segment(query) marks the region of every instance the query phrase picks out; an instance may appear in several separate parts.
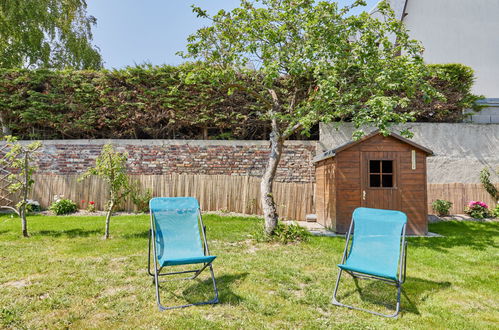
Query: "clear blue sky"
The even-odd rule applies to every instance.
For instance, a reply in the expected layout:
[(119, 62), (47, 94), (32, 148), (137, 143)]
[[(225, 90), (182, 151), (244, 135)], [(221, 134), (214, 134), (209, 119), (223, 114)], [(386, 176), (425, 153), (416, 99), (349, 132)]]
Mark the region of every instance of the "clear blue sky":
[[(229, 10), (239, 5), (239, 0), (87, 0), (89, 14), (97, 17), (97, 26), (93, 28), (94, 38), (94, 43), (100, 48), (106, 68), (121, 68), (129, 65), (140, 64), (147, 62), (156, 65), (166, 64), (175, 65), (180, 63), (184, 60), (174, 54), (178, 51), (184, 50), (187, 36), (193, 33), (199, 28), (209, 23), (197, 17), (191, 11), (191, 3), (199, 6), (212, 14), (221, 9)], [(364, 10), (370, 10), (378, 0), (367, 0), (368, 5)], [(339, 0), (341, 5), (350, 4), (352, 0)]]

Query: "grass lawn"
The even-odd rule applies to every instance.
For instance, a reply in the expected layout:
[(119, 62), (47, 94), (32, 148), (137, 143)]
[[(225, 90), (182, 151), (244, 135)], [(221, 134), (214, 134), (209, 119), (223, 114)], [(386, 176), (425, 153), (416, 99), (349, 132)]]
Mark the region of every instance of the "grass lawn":
[[(178, 310), (159, 312), (156, 306), (154, 289), (151, 278), (146, 274), (148, 215), (113, 217), (111, 224), (112, 240), (103, 240), (104, 217), (62, 217), (34, 216), (29, 218), (30, 239), (20, 238), (20, 219), (0, 216), (0, 327), (27, 328), (329, 328), (440, 328), (479, 329), (499, 327), (499, 223), (445, 222), (430, 225), (430, 231), (442, 234), (445, 238), (409, 238), (407, 276), (401, 314), (398, 319), (387, 319), (334, 306), (330, 302), (345, 238), (312, 237), (309, 242), (287, 246), (255, 242), (250, 236), (261, 227), (258, 219), (205, 215), (211, 251), (218, 257), (213, 264), (220, 293), (220, 304), (213, 306), (197, 306)], [(342, 301), (381, 311), (387, 308), (379, 303), (385, 301), (395, 302), (395, 287), (361, 280), (361, 295), (356, 291), (353, 280), (346, 276), (339, 297)], [(163, 303), (177, 304), (212, 298), (208, 273), (198, 281), (163, 282)]]

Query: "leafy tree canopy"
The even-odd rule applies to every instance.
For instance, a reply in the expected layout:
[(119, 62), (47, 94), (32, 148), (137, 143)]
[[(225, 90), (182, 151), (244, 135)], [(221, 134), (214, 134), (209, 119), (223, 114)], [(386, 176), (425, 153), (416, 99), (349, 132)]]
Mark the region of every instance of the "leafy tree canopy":
[(86, 0), (1, 0), (0, 5), (0, 67), (7, 68), (34, 68), (38, 67), (61, 68), (66, 67), (78, 69), (97, 68), (102, 67), (102, 59), (96, 47), (91, 44), (92, 38), (91, 27), (96, 24), (96, 18), (86, 14)]
[[(410, 111), (397, 113), (394, 109), (407, 107), (409, 98), (422, 91), (426, 97), (435, 93), (424, 78), (430, 75), (422, 59), (423, 48), (419, 42), (410, 39), (402, 23), (396, 19), (388, 3), (381, 2), (377, 9), (384, 16), (383, 20), (375, 19), (365, 11), (359, 15), (350, 15), (351, 8), (366, 4), (360, 0), (347, 7), (341, 8), (336, 2), (307, 0), (242, 0), (239, 7), (229, 12), (222, 10), (213, 16), (197, 7), (192, 8), (198, 16), (210, 19), (213, 23), (190, 36), (187, 52), (180, 54), (186, 57), (204, 61), (214, 66), (212, 74), (224, 77), (225, 81), (234, 80), (232, 87), (259, 92), (259, 100), (269, 109), (263, 115), (276, 121), (278, 131), (284, 138), (299, 128), (307, 130), (318, 121), (327, 121), (340, 117), (349, 117), (359, 127), (366, 125), (375, 126), (386, 132), (391, 123), (411, 120), (415, 114)], [(261, 78), (256, 86), (241, 85), (232, 74), (234, 66), (241, 71), (256, 70)], [(394, 34), (397, 42), (391, 41)]]

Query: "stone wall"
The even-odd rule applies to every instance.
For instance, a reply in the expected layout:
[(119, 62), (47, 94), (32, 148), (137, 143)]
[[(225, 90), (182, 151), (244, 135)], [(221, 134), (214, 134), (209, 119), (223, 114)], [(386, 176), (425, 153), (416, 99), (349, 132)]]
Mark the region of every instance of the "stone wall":
[[(130, 174), (152, 175), (175, 174), (196, 174), (246, 176), (261, 176), (268, 156), (269, 146), (267, 141), (165, 140), (52, 140), (43, 142), (38, 163), (38, 174), (63, 175), (70, 175), (83, 173), (86, 169), (95, 164), (95, 159), (99, 154), (104, 144), (111, 143), (120, 151), (125, 151), (129, 154), (128, 167)], [(287, 141), (277, 174), (276, 181), (281, 182), (307, 183), (314, 182), (314, 168), (311, 161), (315, 154), (317, 141)]]
[[(467, 183), (479, 183), (479, 173), (485, 166), (499, 170), (499, 124), (443, 123), (411, 123), (397, 127), (409, 128), (414, 134), (413, 141), (433, 151), (435, 155), (428, 158), (428, 184)], [(351, 140), (352, 133), (354, 129), (353, 125), (347, 124), (337, 129), (332, 125), (320, 124), (320, 141), (318, 145), (318, 153), (337, 147)], [(499, 183), (499, 176), (493, 173), (491, 177), (494, 182)], [(373, 129), (365, 129), (367, 133)], [(394, 132), (398, 132), (396, 127)]]

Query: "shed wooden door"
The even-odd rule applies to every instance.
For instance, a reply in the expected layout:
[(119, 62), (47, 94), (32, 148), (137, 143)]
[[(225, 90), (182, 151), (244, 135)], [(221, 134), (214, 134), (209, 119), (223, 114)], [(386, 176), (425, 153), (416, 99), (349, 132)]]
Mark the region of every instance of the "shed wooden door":
[(361, 152), (361, 182), (362, 186), (361, 193), (361, 206), (366, 207), (384, 209), (401, 210), (401, 195), (399, 187), (399, 152)]

